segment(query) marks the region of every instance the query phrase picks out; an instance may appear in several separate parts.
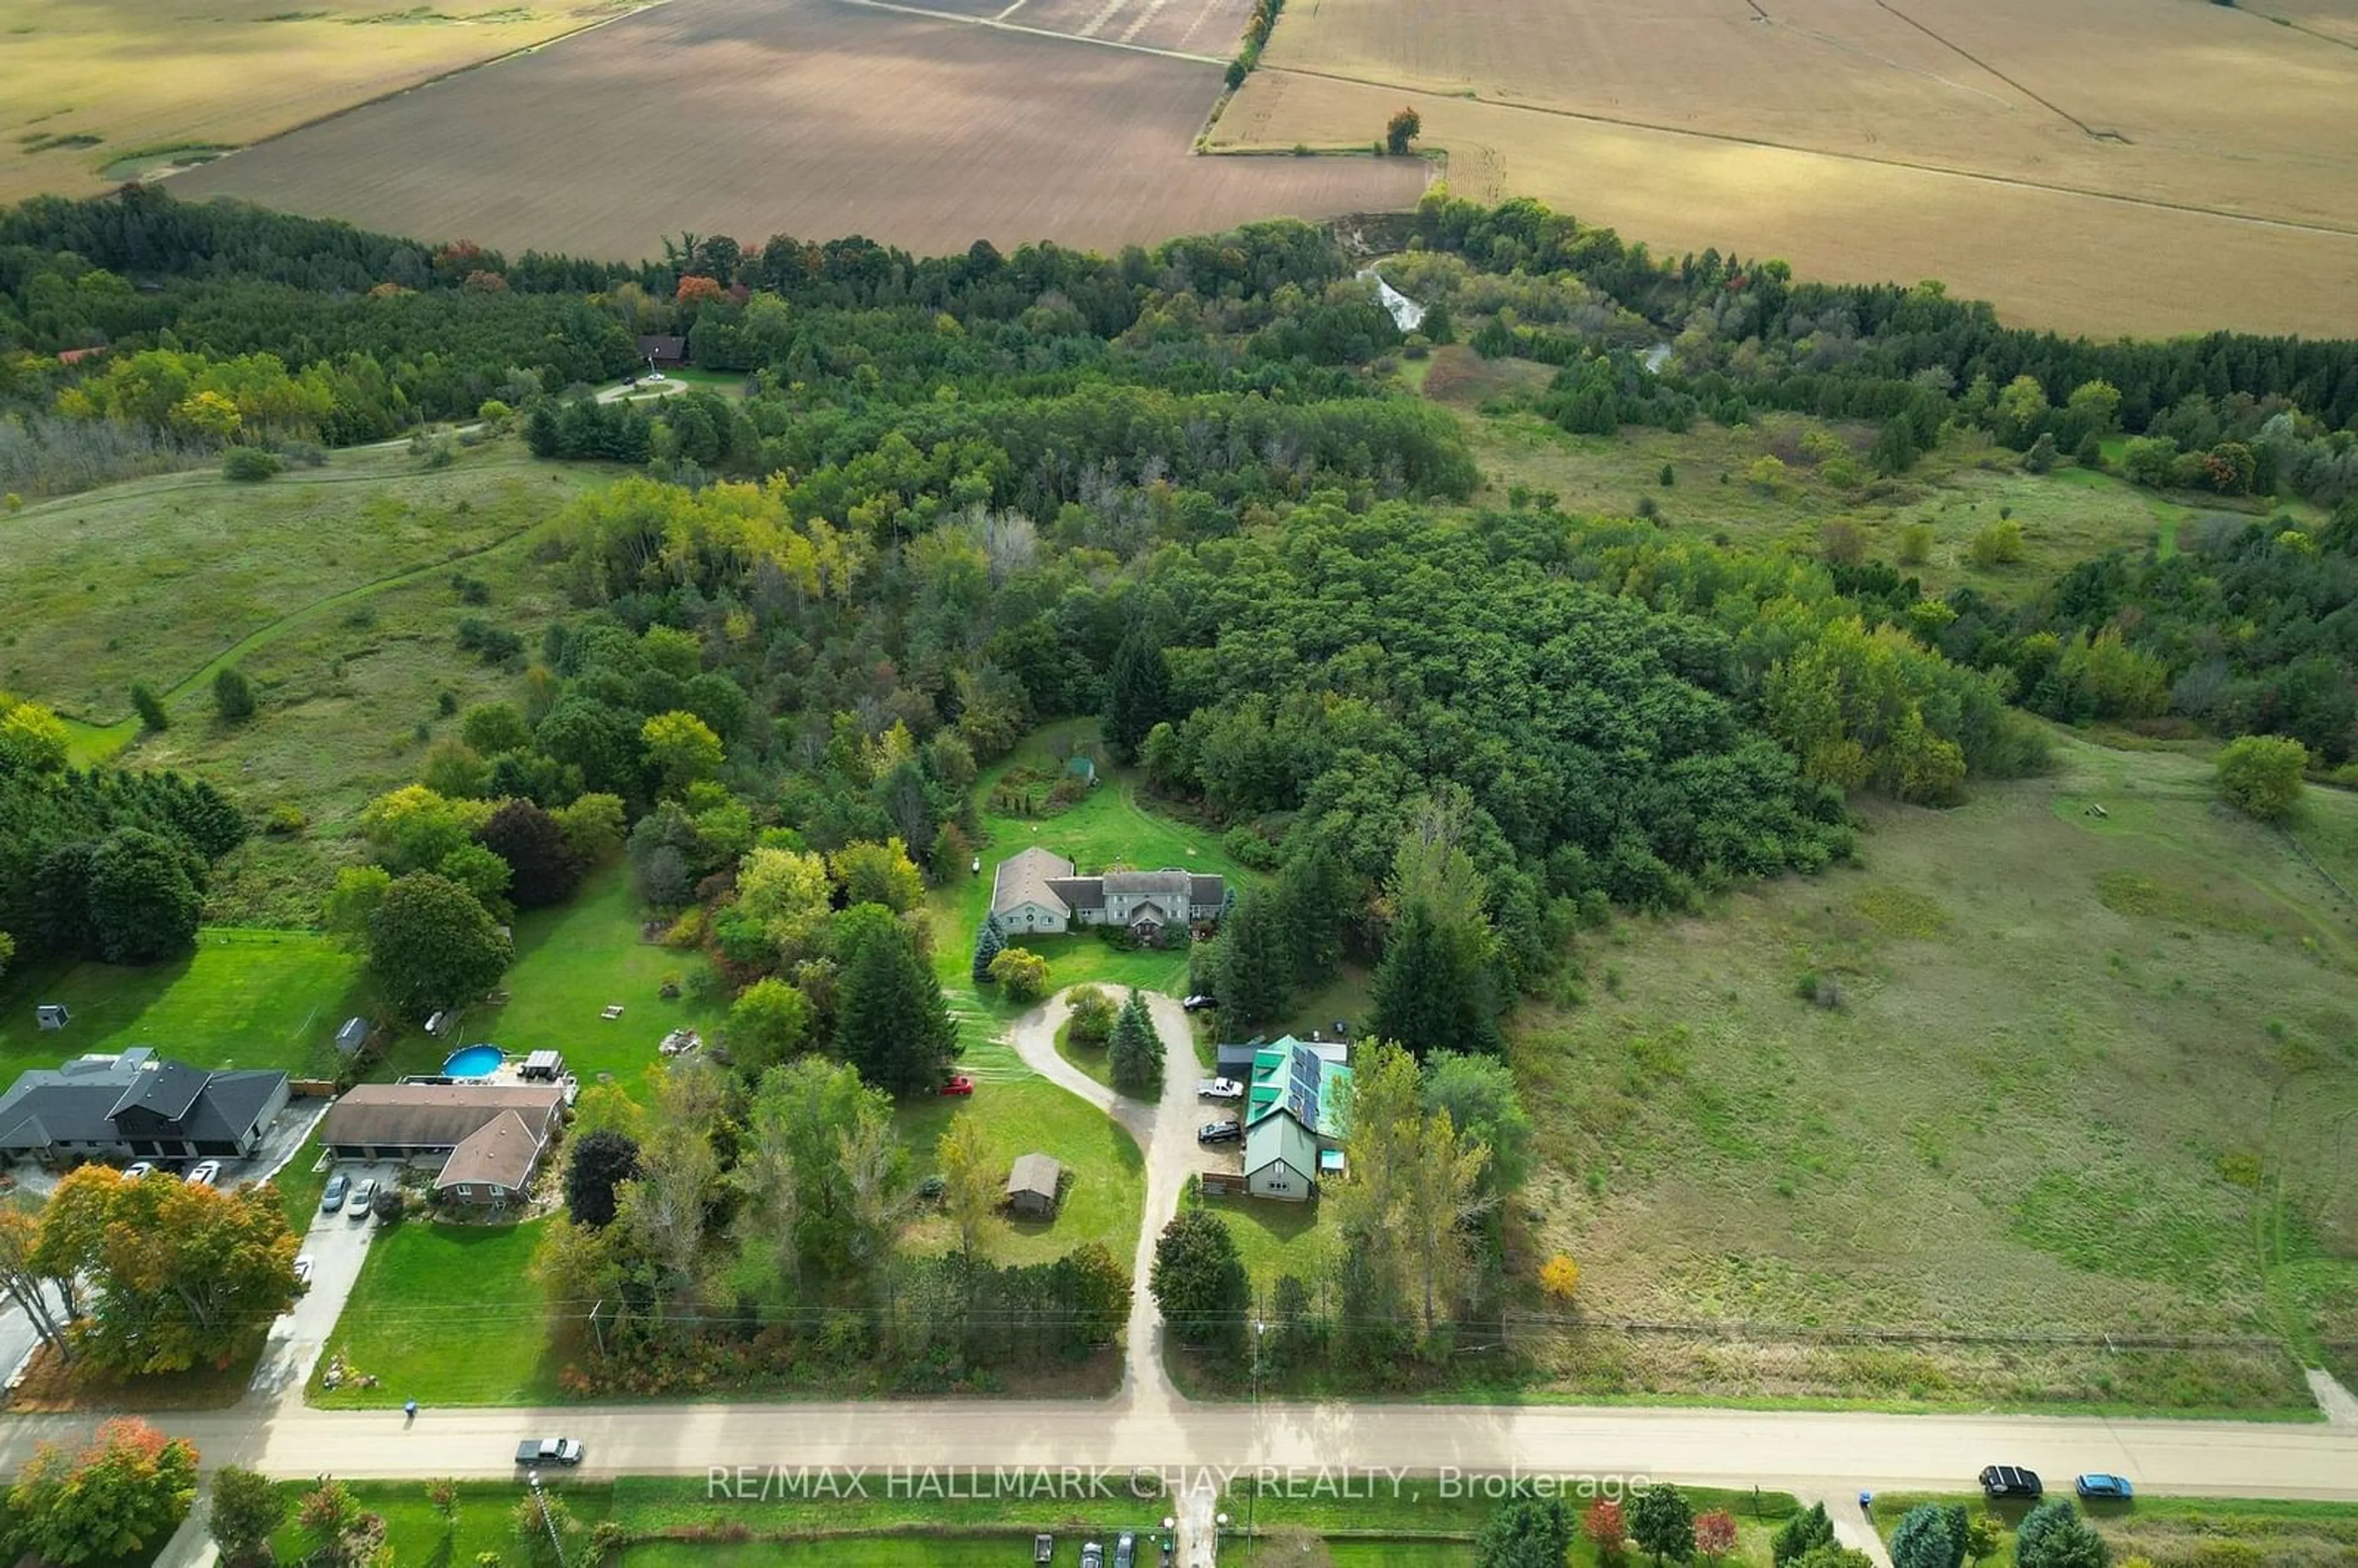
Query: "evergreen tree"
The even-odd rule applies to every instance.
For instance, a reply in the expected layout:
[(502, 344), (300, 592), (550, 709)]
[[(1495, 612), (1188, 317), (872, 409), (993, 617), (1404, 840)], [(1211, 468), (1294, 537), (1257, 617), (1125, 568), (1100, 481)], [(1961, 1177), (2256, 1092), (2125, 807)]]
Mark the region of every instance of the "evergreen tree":
[(1477, 933), (1439, 921), (1424, 901), (1411, 903), (1391, 934), (1374, 980), (1372, 1028), (1377, 1036), (1401, 1044), (1421, 1058), (1437, 1050), (1488, 1052), (1498, 1050), (1494, 981), (1477, 947)]
[(1276, 892), (1255, 890), (1241, 898), (1221, 926), (1214, 985), (1227, 1021), (1234, 1025), (1254, 1025), (1280, 1017), (1289, 1006), (1293, 978), (1292, 942)]
[(2102, 1535), (2082, 1517), (2069, 1500), (2057, 1499), (2032, 1509), (2017, 1531), (2016, 1560), (2020, 1568), (2108, 1568), (2109, 1549)]
[(1330, 979), (1341, 959), (1343, 933), (1355, 903), (1356, 888), (1344, 862), (1322, 841), (1292, 859), (1280, 875), (1275, 889), (1277, 924), (1282, 927), (1289, 959), (1289, 978), (1295, 986), (1314, 987)]
[(251, 717), (256, 709), (253, 683), (242, 671), (233, 666), (226, 666), (217, 673), (212, 684), (212, 693), (217, 713), (224, 722), (237, 722)]
[(1117, 650), (1109, 676), (1104, 728), (1106, 741), (1119, 761), (1133, 762), (1155, 724), (1170, 717), (1171, 697), (1168, 665), (1161, 643), (1143, 626), (1132, 630)]
[(130, 700), (145, 731), (160, 732), (169, 729), (169, 719), (164, 705), (152, 689), (144, 683), (135, 683), (130, 689)]
[(1141, 994), (1133, 989), (1118, 1015), (1109, 1046), (1109, 1063), (1115, 1087), (1123, 1093), (1144, 1098), (1159, 1099), (1164, 1076), (1164, 1047)]
[(907, 926), (883, 906), (866, 903), (838, 916), (838, 949), (842, 966), (838, 995), (837, 1046), (839, 1056), (856, 1065), (865, 1082), (892, 1093), (905, 1094), (931, 1089), (939, 1084), (956, 1050), (956, 1032), (936, 979)]
[(1684, 1563), (1693, 1552), (1693, 1512), (1691, 1503), (1677, 1487), (1663, 1482), (1645, 1488), (1633, 1498), (1628, 1513), (1631, 1540), (1652, 1556), (1658, 1566), (1665, 1558)]
[(1960, 1568), (1964, 1559), (1966, 1543), (1962, 1517), (1952, 1520), (1950, 1511), (1937, 1505), (1929, 1504), (1911, 1509), (1901, 1519), (1890, 1537), (1889, 1548), (1894, 1568)]
[(971, 967), (972, 979), (977, 985), (988, 983), (990, 979), (989, 970), (990, 963), (1005, 946), (1004, 939), (999, 929), (995, 915), (987, 914), (979, 928)]
[(1817, 1503), (1810, 1509), (1793, 1516), (1778, 1531), (1771, 1541), (1772, 1560), (1779, 1568), (1832, 1541), (1833, 1538), (1833, 1525), (1823, 1503)]
[(1476, 1568), (1562, 1568), (1574, 1539), (1574, 1520), (1561, 1499), (1520, 1498), (1507, 1500), (1487, 1519), (1476, 1539), (1475, 1556)]

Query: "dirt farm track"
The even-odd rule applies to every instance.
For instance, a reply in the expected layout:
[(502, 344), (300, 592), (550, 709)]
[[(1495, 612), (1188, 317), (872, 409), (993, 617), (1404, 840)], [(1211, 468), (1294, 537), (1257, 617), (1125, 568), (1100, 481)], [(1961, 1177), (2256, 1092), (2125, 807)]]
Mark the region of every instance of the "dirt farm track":
[(979, 236), (1006, 246), (1040, 238), (1109, 248), (1284, 213), (1312, 217), (1413, 205), (1429, 167), (1412, 160), (1200, 157), (1190, 152), (1241, 24), (1228, 0), (1130, 0), (1130, 7), (1041, 4), (1043, 29), (1095, 33), (1089, 43), (842, 0), (673, 0), (589, 34), (381, 101), (174, 178), (172, 189), (189, 199), (222, 194), (417, 236), (617, 258), (653, 254), (665, 233), (724, 232), (755, 242), (775, 232), (815, 239), (858, 233), (922, 252), (962, 250)]

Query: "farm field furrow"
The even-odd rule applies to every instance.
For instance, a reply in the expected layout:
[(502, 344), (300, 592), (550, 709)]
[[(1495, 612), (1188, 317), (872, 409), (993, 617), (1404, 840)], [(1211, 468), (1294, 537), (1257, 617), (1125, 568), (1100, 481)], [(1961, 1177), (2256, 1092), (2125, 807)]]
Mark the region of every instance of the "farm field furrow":
[(135, 173), (260, 139), (366, 101), (595, 24), (633, 9), (634, 0), (584, 0), (530, 6), (492, 0), (449, 0), (429, 8), (352, 0), (312, 0), (297, 11), (280, 0), (217, 0), (196, 14), (124, 0), (10, 0), (5, 49), (0, 49), (0, 202), (38, 193), (95, 194)]
[(1421, 114), (1425, 146), (1445, 150), (1452, 192), (1488, 203), (1524, 194), (1667, 252), (1706, 248), (1786, 259), (1805, 275), (1845, 281), (1942, 279), (1952, 295), (1993, 300), (2007, 321), (2103, 336), (2233, 330), (2333, 337), (2358, 330), (2358, 237), (1822, 155), (1681, 135), (1426, 93), (1412, 93), (1266, 68), (1254, 74), (1212, 130), (1212, 147), (1259, 150), (1364, 144), (1404, 102)]
[(1418, 163), (1198, 158), (1189, 145), (1219, 86), (1218, 67), (826, 1), (676, 0), (564, 45), (434, 84), (175, 178), (175, 192), (193, 198), (224, 193), (391, 231), (598, 255), (639, 256), (680, 230), (827, 237), (855, 233), (921, 251), (961, 250), (979, 237), (1009, 247), (1037, 239), (1109, 248), (1284, 213), (1311, 218), (1412, 204), (1427, 173)]

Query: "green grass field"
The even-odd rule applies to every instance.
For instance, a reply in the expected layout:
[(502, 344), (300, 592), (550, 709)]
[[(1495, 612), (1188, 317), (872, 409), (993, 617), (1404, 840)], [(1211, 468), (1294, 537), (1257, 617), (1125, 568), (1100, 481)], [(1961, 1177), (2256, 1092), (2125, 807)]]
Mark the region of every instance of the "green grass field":
[[(384, 1517), (394, 1563), (450, 1568), (474, 1564), (482, 1552), (497, 1553), (507, 1563), (526, 1561), (512, 1519), (516, 1503), (528, 1494), (522, 1483), (460, 1481), (455, 1528), (428, 1504), (423, 1484), (362, 1480), (346, 1483), (362, 1509)], [(578, 1521), (589, 1528), (606, 1518), (611, 1487), (561, 1480), (551, 1486)], [(290, 1501), (288, 1523), (272, 1538), (277, 1562), (289, 1564), (304, 1562), (305, 1541), (295, 1523), (294, 1503)], [(279, 1489), (291, 1499), (300, 1499), (317, 1482), (286, 1482)]]
[[(2133, 1558), (2172, 1563), (2202, 1560), (2206, 1543), (2240, 1542), (2262, 1554), (2251, 1561), (2276, 1563), (2327, 1563), (2347, 1560), (2358, 1548), (2358, 1505), (2270, 1499), (2139, 1498), (2131, 1502), (2074, 1502), (2106, 1539), (2115, 1563)], [(1974, 1513), (1996, 1516), (2005, 1530), (1998, 1552), (1983, 1561), (1983, 1568), (2014, 1568), (2016, 1531), (2028, 1508), (2015, 1502), (1991, 1504), (1976, 1495), (1877, 1494), (1870, 1510), (1877, 1530), (1887, 1540), (1909, 1509), (1923, 1504), (1963, 1505)], [(2070, 1497), (2070, 1478), (2054, 1477), (2050, 1497)]]
[(307, 1394), (311, 1403), (327, 1408), (395, 1408), (412, 1397), (427, 1404), (488, 1405), (548, 1402), (559, 1398), (552, 1357), (541, 1351), (546, 1310), (540, 1291), (527, 1276), (540, 1226), (443, 1225), (419, 1219), (400, 1224), (375, 1238), (330, 1343), (330, 1353), (341, 1353), (352, 1373), (379, 1379), (373, 1390), (349, 1381), (332, 1391), (320, 1384), (330, 1358), (324, 1357)]
[(1326, 1210), (1318, 1203), (1293, 1204), (1209, 1196), (1202, 1203), (1227, 1225), (1252, 1281), (1257, 1299), (1265, 1303), (1281, 1275), (1293, 1274), (1313, 1291), (1314, 1300), (1334, 1258), (1335, 1226), (1320, 1223)]
[[(1582, 946), (1585, 1006), (1523, 1009), (1510, 1031), (1512, 1057), (1538, 1128), (1542, 1170), (1509, 1218), (1513, 1271), (1524, 1281), (1557, 1249), (1581, 1262), (1583, 1316), (1756, 1324), (1755, 1334), (1687, 1339), (1532, 1325), (1521, 1338), (1557, 1390), (1610, 1395), (1840, 1397), (1892, 1402), (2313, 1412), (2298, 1368), (2320, 1339), (2358, 1338), (2358, 1184), (2348, 1180), (2345, 1129), (2358, 1099), (2353, 914), (2277, 835), (2215, 808), (2205, 759), (2170, 750), (2115, 751), (2065, 736), (2051, 777), (1985, 789), (1947, 813), (1867, 805), (1860, 867), (1732, 893), (1707, 918), (1626, 924)], [(1774, 1330), (1855, 1326), (2026, 1336), (2015, 1345), (1813, 1345), (1778, 1340)], [(2028, 1336), (2109, 1335), (2271, 1339), (2289, 1347), (2107, 1350), (2028, 1343)], [(2346, 844), (2358, 796), (2312, 791), (2309, 814), (2319, 846)], [(1804, 973), (1835, 980), (1844, 1000), (1830, 1011), (1795, 995)]]
[[(207, 928), (200, 932), (197, 951), (182, 959), (138, 968), (81, 963), (67, 968), (30, 969), (0, 991), (0, 1081), (29, 1067), (52, 1066), (73, 1055), (114, 1052), (143, 1044), (200, 1067), (257, 1067), (333, 1074), (332, 1034), (347, 1016), (366, 1011), (367, 990), (357, 957), (313, 933)], [(36, 1002), (67, 1003), (73, 1022), (62, 1031), (41, 1032), (33, 1022)]]
[[(1259, 1532), (1302, 1530), (1325, 1535), (1332, 1550), (1357, 1543), (1367, 1556), (1336, 1555), (1336, 1563), (1455, 1563), (1470, 1561), (1472, 1538), (1504, 1503), (1503, 1478), (1459, 1476), (1449, 1483), (1433, 1476), (1391, 1479), (1378, 1476), (1354, 1478), (1364, 1494), (1350, 1497), (1277, 1485), (1255, 1488), (1249, 1480), (1232, 1487), (1222, 1497), (1221, 1509), (1240, 1525), (1249, 1519)], [(1768, 1564), (1769, 1538), (1799, 1507), (1790, 1494), (1681, 1487), (1697, 1513), (1725, 1508), (1737, 1521), (1737, 1545), (1728, 1563)], [(1577, 1539), (1567, 1561), (1571, 1568), (1598, 1568), (1598, 1555), (1585, 1536)], [(1595, 1501), (1597, 1494), (1567, 1488), (1561, 1500), (1576, 1515)], [(1352, 1536), (1379, 1538), (1352, 1543)]]
[(229, 481), (211, 470), (131, 481), (29, 506), (0, 522), (0, 589), (12, 608), (10, 631), (0, 634), (0, 681), (78, 718), (107, 725), (127, 715), (129, 684), (143, 680), (159, 692), (191, 687), (227, 653), (249, 659), (295, 621), (332, 611), (401, 577), (472, 571), (465, 560), (535, 527), (590, 480), (591, 470), (539, 464), (504, 442), (467, 453), (447, 469), (428, 469), (399, 445), (338, 452), (322, 469), (297, 469), (261, 484)]
[[(500, 982), (510, 999), (503, 1004), (480, 1004), (465, 1011), (449, 1040), (436, 1040), (412, 1026), (396, 1040), (383, 1070), (393, 1073), (433, 1073), (457, 1043), (491, 1042), (514, 1054), (556, 1048), (585, 1085), (611, 1081), (638, 1096), (648, 1073), (662, 1060), (657, 1047), (671, 1030), (692, 1027), (711, 1044), (727, 1010), (723, 1001), (697, 1000), (690, 980), (708, 964), (700, 953), (676, 951), (642, 939), (639, 909), (625, 868), (617, 863), (591, 876), (570, 903), (522, 915), (515, 925), (516, 959)], [(659, 994), (665, 979), (679, 976), (683, 995), (667, 1000)], [(622, 1019), (608, 1021), (600, 1016), (608, 1004), (620, 1002), (626, 1008)]]
[[(1010, 1220), (990, 1250), (1001, 1263), (1028, 1263), (1052, 1260), (1091, 1240), (1103, 1243), (1126, 1270), (1130, 1262), (1143, 1207), (1143, 1157), (1127, 1131), (1095, 1108), (1035, 1076), (980, 1079), (973, 1099), (947, 1098), (904, 1102), (895, 1119), (920, 1173), (932, 1173), (938, 1138), (952, 1116), (968, 1106), (981, 1120), (993, 1158), (1004, 1167), (1027, 1152), (1048, 1152), (1065, 1166), (1066, 1184), (1060, 1210), (1052, 1220)], [(909, 1243), (919, 1249), (947, 1249), (954, 1242), (946, 1222), (928, 1217), (914, 1226)]]

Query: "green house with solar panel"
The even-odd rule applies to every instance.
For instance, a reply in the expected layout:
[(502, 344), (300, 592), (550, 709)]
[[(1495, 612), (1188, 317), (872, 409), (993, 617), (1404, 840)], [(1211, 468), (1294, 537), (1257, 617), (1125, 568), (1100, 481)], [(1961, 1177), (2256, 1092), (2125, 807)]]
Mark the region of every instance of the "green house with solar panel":
[(1344, 1173), (1342, 1095), (1350, 1079), (1347, 1046), (1340, 1043), (1303, 1043), (1289, 1035), (1256, 1049), (1243, 1114), (1246, 1129), (1244, 1170), (1250, 1195), (1295, 1203), (1314, 1198), (1319, 1182)]

